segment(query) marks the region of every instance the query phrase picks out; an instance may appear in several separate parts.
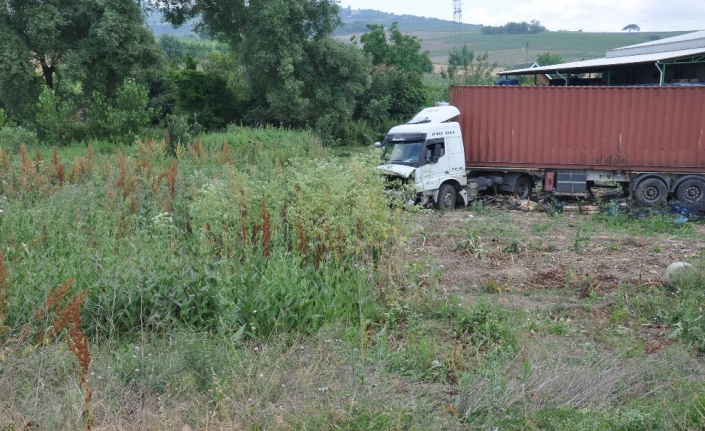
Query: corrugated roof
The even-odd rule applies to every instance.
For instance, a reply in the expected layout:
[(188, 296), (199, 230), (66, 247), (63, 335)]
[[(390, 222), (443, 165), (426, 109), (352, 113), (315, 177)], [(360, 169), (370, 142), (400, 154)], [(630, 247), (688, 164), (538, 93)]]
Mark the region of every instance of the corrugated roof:
[(614, 66), (644, 63), (654, 63), (658, 61), (696, 55), (705, 53), (705, 30), (672, 37), (613, 49), (606, 53), (606, 58), (595, 59), (530, 68), (506, 70), (497, 74), (502, 75), (512, 75), (525, 74), (582, 71), (582, 72)]
[(506, 70), (517, 70), (524, 69), (528, 68), (539, 67), (538, 63), (534, 62), (533, 63), (529, 63), (517, 64), (512, 66), (508, 69)]
[(606, 58), (611, 58), (644, 54), (650, 54), (700, 48), (705, 48), (705, 30), (667, 38), (618, 48), (607, 51)]
[(498, 75), (508, 75), (562, 72), (570, 72), (574, 70), (587, 71), (590, 69), (596, 69), (622, 65), (644, 63), (654, 63), (658, 61), (701, 54), (705, 53), (705, 47), (691, 49), (665, 52), (606, 58), (594, 59), (553, 65), (499, 72)]

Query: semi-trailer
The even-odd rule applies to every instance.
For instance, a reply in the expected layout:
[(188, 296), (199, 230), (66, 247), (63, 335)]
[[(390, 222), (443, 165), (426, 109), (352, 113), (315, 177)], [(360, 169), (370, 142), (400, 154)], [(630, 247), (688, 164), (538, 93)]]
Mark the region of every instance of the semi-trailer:
[(705, 201), (705, 87), (532, 87), (510, 86), (460, 86), (450, 88), (450, 104), (423, 109), (407, 124), (393, 127), (383, 141), (385, 163), (379, 167), (386, 173), (414, 184), (418, 202), (451, 208), (457, 203), (468, 204), (482, 191), (507, 192), (526, 200), (533, 190), (536, 180), (540, 178), (543, 195), (585, 197), (598, 185), (622, 186), (640, 205), (656, 205), (673, 196), (688, 205), (702, 206)]

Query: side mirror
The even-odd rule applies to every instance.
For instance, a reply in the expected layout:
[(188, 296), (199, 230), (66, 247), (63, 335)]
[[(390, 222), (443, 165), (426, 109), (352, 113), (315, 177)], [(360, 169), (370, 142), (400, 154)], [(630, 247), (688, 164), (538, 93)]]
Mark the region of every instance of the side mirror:
[(439, 160), (439, 156), (437, 155), (432, 155), (430, 159), (430, 163), (434, 163), (434, 164), (438, 162)]
[(379, 142), (375, 142), (374, 145), (375, 148), (380, 149), (384, 146)]

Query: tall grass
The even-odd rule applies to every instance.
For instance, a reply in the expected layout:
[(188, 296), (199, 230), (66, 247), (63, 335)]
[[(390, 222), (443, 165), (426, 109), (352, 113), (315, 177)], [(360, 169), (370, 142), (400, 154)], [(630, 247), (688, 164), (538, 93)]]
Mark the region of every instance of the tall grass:
[[(114, 337), (133, 334), (142, 329), (159, 330), (182, 328), (228, 331), (249, 337), (270, 337), (274, 332), (314, 331), (328, 321), (357, 318), (359, 302), (368, 303), (373, 291), (370, 272), (387, 245), (393, 241), (392, 218), (381, 192), (383, 185), (371, 154), (344, 159), (331, 159), (312, 134), (272, 129), (259, 130), (232, 128), (226, 133), (208, 136), (169, 155), (169, 143), (146, 140), (115, 154), (95, 154), (90, 147), (72, 160), (62, 160), (57, 149), (46, 162), (38, 150), (33, 160), (30, 150), (22, 146), (17, 154), (2, 153), (0, 194), (5, 200), (0, 221), (0, 235), (13, 283), (9, 294), (14, 304), (7, 314), (7, 326), (19, 328), (50, 289), (70, 278), (76, 279), (71, 292), (88, 291), (83, 320), (91, 334)], [(359, 279), (368, 281), (358, 290)]]

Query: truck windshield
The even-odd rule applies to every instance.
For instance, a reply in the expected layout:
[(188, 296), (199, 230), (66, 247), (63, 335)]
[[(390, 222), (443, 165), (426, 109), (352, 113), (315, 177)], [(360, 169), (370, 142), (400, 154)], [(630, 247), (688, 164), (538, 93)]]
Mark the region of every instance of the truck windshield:
[(416, 167), (420, 166), (421, 156), (423, 152), (425, 145), (424, 141), (387, 142), (385, 144), (385, 151), (382, 157), (386, 162), (394, 164), (402, 164)]

